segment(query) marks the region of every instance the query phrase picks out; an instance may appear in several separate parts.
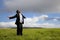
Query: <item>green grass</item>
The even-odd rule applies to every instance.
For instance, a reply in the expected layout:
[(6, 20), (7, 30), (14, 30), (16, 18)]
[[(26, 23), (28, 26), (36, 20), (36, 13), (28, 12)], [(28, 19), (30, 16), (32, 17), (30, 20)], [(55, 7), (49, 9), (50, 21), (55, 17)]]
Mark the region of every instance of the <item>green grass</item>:
[(23, 36), (17, 36), (16, 33), (16, 29), (12, 29), (8, 28), (9, 29), (5, 28), (7, 29), (0, 29), (0, 40), (60, 40), (60, 29), (56, 28), (52, 29), (54, 28), (50, 29), (52, 28), (48, 29), (50, 28), (46, 29), (24, 29), (23, 32)]

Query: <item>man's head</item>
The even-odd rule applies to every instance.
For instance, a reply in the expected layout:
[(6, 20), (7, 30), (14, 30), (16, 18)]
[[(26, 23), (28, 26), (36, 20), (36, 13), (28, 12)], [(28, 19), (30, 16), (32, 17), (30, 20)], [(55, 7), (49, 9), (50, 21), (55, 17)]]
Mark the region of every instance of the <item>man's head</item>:
[(18, 11), (17, 9), (16, 13), (20, 13), (19, 9)]

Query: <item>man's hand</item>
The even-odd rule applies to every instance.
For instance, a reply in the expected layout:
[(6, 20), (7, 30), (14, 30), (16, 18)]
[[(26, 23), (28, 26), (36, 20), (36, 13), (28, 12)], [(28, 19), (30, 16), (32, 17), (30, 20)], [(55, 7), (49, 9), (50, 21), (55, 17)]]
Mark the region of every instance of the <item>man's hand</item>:
[(10, 19), (11, 19), (11, 17), (7, 17)]

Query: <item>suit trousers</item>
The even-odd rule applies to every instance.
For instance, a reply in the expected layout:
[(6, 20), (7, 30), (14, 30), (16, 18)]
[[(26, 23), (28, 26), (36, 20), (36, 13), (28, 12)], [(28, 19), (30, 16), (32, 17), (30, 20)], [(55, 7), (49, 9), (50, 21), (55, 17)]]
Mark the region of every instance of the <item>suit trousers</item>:
[(23, 27), (24, 26), (20, 23), (18, 24), (17, 25), (17, 35), (22, 35)]

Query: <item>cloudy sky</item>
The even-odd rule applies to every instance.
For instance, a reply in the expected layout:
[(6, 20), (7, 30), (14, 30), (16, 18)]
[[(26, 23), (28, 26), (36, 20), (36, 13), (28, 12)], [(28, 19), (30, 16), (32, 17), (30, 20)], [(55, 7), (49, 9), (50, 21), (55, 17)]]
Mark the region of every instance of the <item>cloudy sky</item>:
[(24, 27), (37, 27), (50, 28), (60, 28), (60, 0), (0, 0), (0, 27), (16, 27), (15, 23), (14, 25), (15, 19), (11, 19), (11, 20), (7, 17), (15, 15), (17, 13), (15, 12), (18, 8), (21, 12), (21, 14), (22, 12), (24, 16), (25, 14), (26, 19), (25, 20)]

